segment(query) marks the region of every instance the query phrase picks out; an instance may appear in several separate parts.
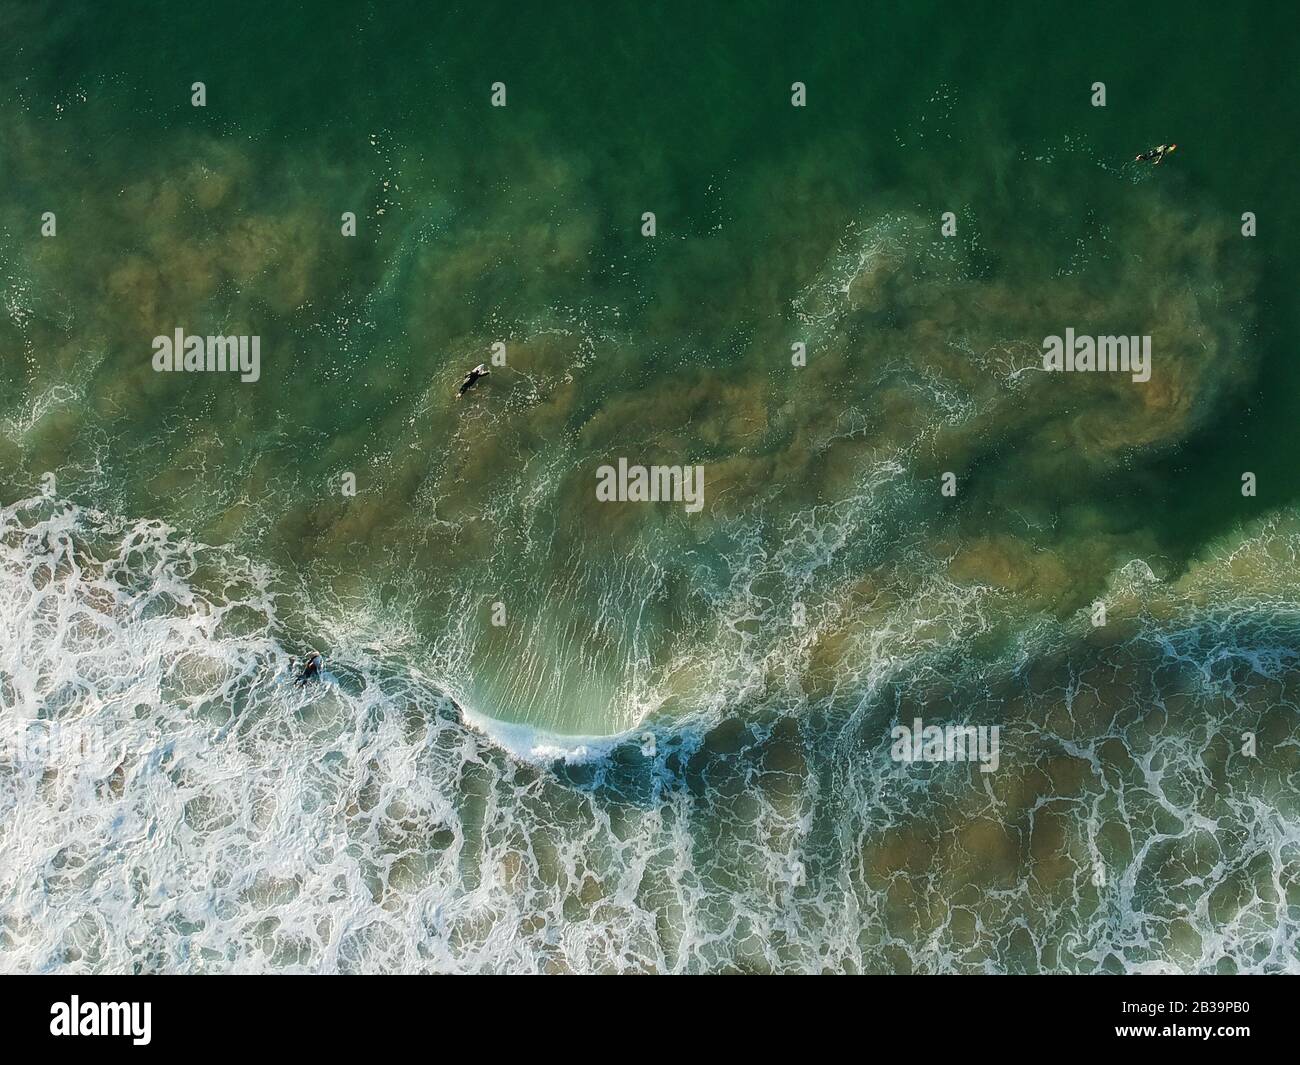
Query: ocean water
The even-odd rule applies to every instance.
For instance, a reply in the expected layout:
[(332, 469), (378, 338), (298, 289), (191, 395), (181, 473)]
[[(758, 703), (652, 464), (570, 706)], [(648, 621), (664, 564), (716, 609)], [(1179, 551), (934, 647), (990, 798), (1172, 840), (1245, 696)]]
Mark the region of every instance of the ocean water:
[[(944, 5), (602, 5), (598, 13), (394, 4), (195, 8), (142, 3), (111, 19), (96, 4), (0, 3), (0, 971), (58, 972), (1300, 972), (1300, 480), (1292, 448), (1300, 403), (1297, 307), (1294, 26), (1267, 4), (1218, 13), (1045, 3), (1015, 14)], [(260, 378), (154, 372), (151, 339), (176, 331), (260, 336)], [(1152, 376), (1042, 373), (1042, 338), (1065, 332), (1151, 336)], [(596, 500), (596, 468), (618, 461), (704, 466), (704, 507)], [(999, 727), (999, 766), (894, 761), (890, 729), (916, 720)], [(459, 402), (455, 385), (500, 343), (507, 362)], [(290, 656), (324, 652), (324, 683), (294, 687)], [(1171, 139), (1179, 150), (1158, 168), (1132, 163), (1135, 152)]]

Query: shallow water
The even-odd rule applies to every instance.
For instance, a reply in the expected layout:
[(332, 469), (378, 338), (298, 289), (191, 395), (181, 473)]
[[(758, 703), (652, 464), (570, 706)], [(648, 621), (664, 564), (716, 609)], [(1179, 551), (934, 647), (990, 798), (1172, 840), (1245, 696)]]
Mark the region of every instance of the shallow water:
[[(765, 5), (722, 16), (680, 5), (562, 20), (372, 7), (346, 16), (164, 10), (110, 36), (67, 5), (3, 5), (0, 225), (0, 705), (11, 741), (0, 767), (0, 962), (6, 970), (1262, 971), (1299, 970), (1298, 492), (1290, 444), (1296, 413), (1292, 144), (1273, 141), (1300, 99), (1285, 42), (1263, 7), (1213, 18), (1156, 10), (1083, 16), (1050, 4), (1006, 27), (928, 7), (884, 14)], [(261, 379), (153, 372), (151, 340), (179, 329), (261, 336)], [(914, 720), (1000, 726), (999, 769), (891, 761), (890, 727)], [(1152, 336), (1152, 376), (1043, 373), (1041, 341), (1064, 332)], [(705, 506), (597, 502), (595, 470), (616, 461), (704, 466)], [(459, 402), (455, 384), (500, 341), (508, 362)], [(288, 656), (324, 651), (326, 684), (293, 688)], [(1158, 169), (1128, 163), (1136, 149), (1173, 136), (1180, 150)], [(1153, 26), (1172, 41), (1158, 70), (1141, 59)], [(808, 108), (789, 106), (793, 80), (808, 83)], [(1107, 107), (1088, 105), (1093, 81), (1107, 82)]]

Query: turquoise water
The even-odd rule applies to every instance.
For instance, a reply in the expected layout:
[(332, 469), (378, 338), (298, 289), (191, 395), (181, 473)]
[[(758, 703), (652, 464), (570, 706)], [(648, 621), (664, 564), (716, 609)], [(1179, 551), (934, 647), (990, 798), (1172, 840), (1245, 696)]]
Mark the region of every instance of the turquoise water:
[[(1285, 13), (1040, 5), (1014, 16), (948, 8), (607, 6), (598, 14), (384, 5), (190, 11), (145, 4), (111, 26), (89, 5), (1, 4), (0, 120), (0, 545), (4, 546), (0, 700), (9, 730), (80, 729), (80, 757), (25, 751), (0, 767), (0, 952), (6, 968), (81, 971), (1276, 971), (1297, 969), (1297, 540), (1295, 251), (1296, 75)], [(1065, 331), (1152, 337), (1152, 377), (1041, 373), (1042, 339)], [(914, 720), (1000, 727), (999, 768), (891, 761), (890, 728)], [(259, 380), (153, 371), (151, 341), (176, 331), (260, 337)], [(704, 507), (596, 500), (596, 469), (617, 462), (704, 467)], [(294, 689), (289, 655), (325, 653), (327, 683)], [(455, 386), (500, 343), (507, 359), (460, 401)], [(1159, 168), (1131, 163), (1135, 152), (1169, 139), (1180, 146)]]

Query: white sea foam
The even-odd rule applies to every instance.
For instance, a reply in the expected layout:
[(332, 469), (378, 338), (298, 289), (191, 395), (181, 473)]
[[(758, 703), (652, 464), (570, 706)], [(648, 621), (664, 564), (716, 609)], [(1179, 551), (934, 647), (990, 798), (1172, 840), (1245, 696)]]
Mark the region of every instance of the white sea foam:
[(634, 738), (637, 734), (635, 730), (604, 736), (570, 736), (552, 733), (525, 725), (505, 722), (461, 706), (461, 716), (466, 723), (486, 736), (495, 744), (523, 762), (539, 765), (549, 765), (558, 761), (570, 765), (578, 765), (604, 758), (617, 746)]
[[(978, 597), (949, 615), (958, 588), (922, 588), (881, 651), (931, 641), (883, 673), (862, 672), (866, 632), (854, 636), (862, 711), (819, 735), (788, 728), (811, 711), (780, 677), (804, 664), (799, 642), (784, 660), (740, 626), (716, 648), (711, 682), (748, 702), (729, 707), (718, 751), (656, 727), (657, 748), (621, 767), (606, 756), (623, 737), (553, 737), (496, 723), (472, 707), (459, 722), (439, 677), (387, 653), (385, 641), (402, 644), (400, 624), (378, 638), (323, 610), (337, 683), (296, 688), (289, 682), (275, 574), (231, 553), (190, 543), (159, 522), (123, 520), (38, 497), (0, 509), (0, 724), (65, 728), (94, 742), (0, 749), (0, 967), (7, 971), (641, 971), (883, 969), (1008, 971), (1032, 967), (1054, 971), (1165, 966), (1181, 971), (1294, 969), (1300, 926), (1286, 911), (1285, 872), (1299, 859), (1300, 818), (1273, 746), (1219, 780), (1203, 759), (1265, 713), (1296, 713), (1251, 694), (1295, 673), (1294, 618), (1263, 641), (1249, 610), (1170, 625), (1140, 638), (1154, 665), (1099, 664), (1096, 677), (1133, 676), (1134, 695), (1101, 730), (1083, 728), (1087, 685), (1030, 691), (1023, 718), (1004, 720), (1002, 766), (986, 791), (953, 772), (906, 776), (888, 760), (887, 710), (917, 675), (928, 683), (967, 629), (981, 629)], [(727, 599), (766, 614), (755, 580), (773, 567), (796, 576), (833, 565), (844, 528), (755, 563)], [(1054, 809), (1066, 815), (1057, 855), (1042, 866), (1001, 851), (1002, 831), (1028, 834)], [(1177, 689), (1204, 701), (1180, 723), (1142, 709), (1144, 676), (1157, 667)], [(985, 939), (970, 943), (952, 906), (973, 886)], [(1077, 783), (1033, 797), (1047, 766), (1084, 765)], [(1007, 712), (993, 696), (969, 685), (971, 711)], [(1041, 627), (1030, 658), (1040, 659), (1062, 635)], [(770, 698), (795, 702), (798, 718), (764, 713)], [(1005, 886), (970, 854), (1005, 862)], [(604, 773), (596, 786), (565, 777), (597, 767)], [(1233, 876), (1241, 888), (1231, 898), (1210, 890)], [(1087, 880), (1098, 862), (1108, 876), (1100, 889)], [(1117, 852), (1109, 825), (1134, 844)], [(1193, 868), (1211, 854), (1206, 878)]]

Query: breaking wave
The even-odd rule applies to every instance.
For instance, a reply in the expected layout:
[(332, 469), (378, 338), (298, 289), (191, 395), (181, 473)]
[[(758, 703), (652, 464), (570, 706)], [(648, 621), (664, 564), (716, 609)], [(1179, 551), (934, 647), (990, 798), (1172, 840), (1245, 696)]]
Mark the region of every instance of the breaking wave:
[[(745, 688), (727, 714), (655, 714), (627, 734), (585, 739), (547, 737), (458, 706), (394, 635), (334, 628), (326, 682), (305, 690), (291, 685), (282, 577), (234, 553), (188, 541), (159, 521), (126, 521), (61, 500), (36, 496), (0, 510), (0, 705), (7, 744), (0, 765), (0, 958), (6, 971), (998, 971), (1295, 971), (1300, 931), (1300, 744), (1295, 740), (1300, 614), (1209, 605), (1192, 615), (1143, 603), (1130, 635), (1098, 645), (1072, 623), (1034, 631), (995, 661), (977, 660), (955, 641), (823, 693), (806, 670), (800, 683)], [(986, 776), (965, 765), (899, 766), (889, 760), (889, 725), (912, 719), (1002, 724), (1002, 771)]]

